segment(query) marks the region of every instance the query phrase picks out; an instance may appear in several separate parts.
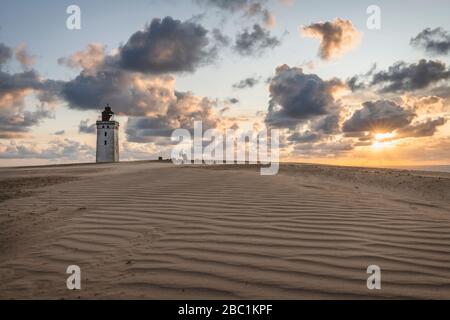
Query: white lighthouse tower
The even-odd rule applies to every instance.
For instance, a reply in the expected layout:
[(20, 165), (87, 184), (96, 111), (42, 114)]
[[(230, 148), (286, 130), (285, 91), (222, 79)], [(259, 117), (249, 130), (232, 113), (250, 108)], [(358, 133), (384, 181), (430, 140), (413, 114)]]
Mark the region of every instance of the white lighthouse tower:
[(118, 135), (119, 123), (113, 120), (114, 111), (113, 113), (108, 103), (102, 113), (102, 120), (96, 122), (97, 130), (97, 138), (96, 161), (97, 163), (104, 162), (119, 162), (119, 148)]

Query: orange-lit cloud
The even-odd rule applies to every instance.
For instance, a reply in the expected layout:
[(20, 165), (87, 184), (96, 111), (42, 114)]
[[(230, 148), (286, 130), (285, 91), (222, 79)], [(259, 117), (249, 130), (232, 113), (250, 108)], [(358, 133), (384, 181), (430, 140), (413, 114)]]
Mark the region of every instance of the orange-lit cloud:
[(301, 34), (306, 37), (318, 38), (320, 41), (319, 55), (322, 59), (327, 60), (333, 59), (341, 56), (345, 53), (357, 47), (361, 41), (362, 35), (353, 25), (350, 20), (346, 20), (339, 18), (334, 19), (336, 20), (316, 23), (300, 27)]

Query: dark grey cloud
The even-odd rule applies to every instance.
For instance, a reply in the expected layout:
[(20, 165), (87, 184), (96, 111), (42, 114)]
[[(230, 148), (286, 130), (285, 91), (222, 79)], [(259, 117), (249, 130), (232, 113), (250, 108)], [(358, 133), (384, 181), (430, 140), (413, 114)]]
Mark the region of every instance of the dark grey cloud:
[(426, 52), (437, 55), (444, 55), (449, 53), (450, 49), (450, 33), (442, 28), (440, 27), (435, 29), (427, 28), (422, 31), (415, 37), (410, 40), (410, 44), (414, 46), (425, 50)]
[(287, 142), (295, 144), (308, 144), (312, 145), (316, 143), (323, 143), (328, 140), (333, 135), (340, 133), (339, 120), (340, 119), (339, 114), (328, 114), (330, 115), (320, 116), (316, 117), (308, 121), (308, 125), (306, 130), (300, 131), (295, 131), (287, 137)]
[(372, 77), (375, 72), (377, 68), (377, 64), (373, 63), (370, 69), (366, 73), (353, 76), (347, 79), (345, 83), (348, 88), (352, 91), (356, 91), (365, 89), (367, 86), (367, 81)]
[(353, 132), (344, 132), (344, 137), (347, 138), (356, 138), (361, 142), (365, 142), (372, 143), (372, 138), (373, 140), (374, 135), (372, 132), (364, 131), (355, 131)]
[[(69, 104), (71, 108), (83, 110), (97, 110), (108, 102), (117, 115), (129, 115), (126, 131), (128, 141), (139, 143), (156, 143), (160, 145), (170, 143), (168, 138), (173, 130), (177, 128), (192, 128), (194, 120), (202, 120), (205, 127), (215, 127), (219, 121), (212, 110), (218, 101), (194, 96), (187, 92), (177, 92), (174, 87), (175, 83), (174, 77), (167, 75), (151, 75), (140, 72), (135, 72), (125, 69), (121, 65), (109, 60), (113, 57), (102, 58), (95, 61), (105, 61), (86, 64), (78, 76), (64, 84), (61, 94)], [(94, 124), (90, 126), (87, 122), (81, 122), (80, 127), (80, 132), (91, 132), (95, 130)], [(83, 59), (84, 52), (78, 55)]]
[(232, 98), (227, 98), (226, 101), (227, 102), (231, 104), (235, 104), (239, 103), (239, 99), (231, 97)]
[(219, 9), (226, 10), (232, 12), (234, 12), (246, 9), (249, 5), (249, 4), (255, 2), (252, 0), (196, 0), (196, 2), (202, 4), (219, 8)]
[(222, 47), (228, 47), (231, 41), (230, 37), (229, 37), (222, 33), (219, 29), (216, 28), (212, 30), (212, 37), (217, 45), (217, 46)]
[(409, 125), (398, 130), (396, 132), (395, 138), (418, 137), (422, 137), (433, 136), (437, 130), (437, 127), (444, 125), (447, 121), (447, 119), (443, 117), (441, 117), (434, 119), (427, 119), (423, 121)]
[(332, 114), (336, 114), (339, 108), (332, 95), (332, 89), (335, 83), (323, 80), (315, 74), (305, 74), (301, 68), (284, 66), (277, 67), (275, 76), (271, 79), (270, 86), (270, 94), (271, 98), (269, 106), (269, 110), (265, 120), (269, 126), (284, 128), (292, 128), (310, 119)]
[(324, 142), (320, 142), (300, 143), (296, 144), (293, 149), (292, 155), (296, 156), (301, 156), (305, 158), (324, 157), (334, 157), (338, 155), (344, 154), (348, 152), (353, 150), (356, 145), (353, 143), (348, 141), (344, 141), (340, 141)]
[(146, 73), (152, 73), (157, 74), (175, 72), (193, 72), (200, 66), (213, 60), (216, 56), (217, 51), (215, 47), (210, 45), (210, 41), (208, 37), (208, 32), (202, 25), (189, 21), (182, 22), (166, 16), (164, 19), (153, 19), (151, 23), (142, 31), (138, 31), (132, 35), (125, 45), (120, 48), (120, 56), (119, 60), (120, 66), (126, 69)]
[(91, 124), (89, 124), (89, 120), (81, 120), (79, 125), (78, 128), (79, 133), (83, 133), (92, 134), (96, 133), (96, 125), (95, 123)]
[(126, 133), (128, 137), (128, 141), (137, 142), (149, 142), (149, 137), (170, 137), (172, 133), (175, 128), (171, 123), (170, 119), (165, 116), (160, 115), (152, 117), (141, 117), (131, 118), (128, 120)]
[(379, 91), (382, 93), (403, 92), (412, 91), (420, 89), (424, 89), (442, 80), (446, 80), (450, 79), (450, 71), (444, 62), (438, 61), (421, 59), (418, 63), (413, 63), (409, 64), (402, 61), (390, 66), (387, 71), (380, 71), (373, 74), (369, 85), (379, 87)]
[(437, 60), (428, 60), (422, 59), (416, 63), (408, 63), (401, 61), (395, 63), (386, 70), (376, 70), (376, 65), (373, 65), (367, 73), (354, 76), (346, 80), (347, 87), (353, 91), (360, 91), (366, 89), (373, 89), (381, 93), (401, 93), (419, 90), (427, 90), (429, 94), (448, 96), (447, 86), (439, 83), (450, 80), (450, 70), (444, 62)]
[(313, 120), (311, 124), (311, 129), (315, 132), (320, 132), (324, 134), (334, 134), (339, 132), (339, 123), (340, 117), (338, 113), (334, 113), (325, 116), (319, 117)]
[(139, 116), (164, 110), (170, 100), (174, 99), (172, 84), (174, 80), (172, 76), (161, 76), (157, 78), (149, 77), (128, 72), (123, 70), (104, 67), (95, 73), (82, 72), (76, 77), (63, 85), (62, 91), (62, 95), (69, 104), (70, 108), (82, 110), (98, 110), (104, 105), (108, 103), (113, 107), (116, 113), (121, 114)]
[(354, 76), (353, 76), (348, 79), (347, 79), (346, 83), (348, 87), (351, 91), (355, 91), (360, 90), (365, 88), (365, 84), (360, 80), (360, 76), (356, 75)]
[[(47, 80), (43, 80), (35, 70), (31, 70), (17, 73), (9, 73), (0, 70), (0, 101), (7, 96), (11, 97), (14, 102), (14, 105), (20, 105), (23, 103), (23, 99), (27, 90), (34, 90), (41, 102), (54, 102), (59, 96), (61, 87), (63, 83), (61, 81)], [(11, 99), (6, 99), (11, 101)], [(1, 103), (5, 104), (6, 102)]]
[(98, 110), (108, 102), (118, 114), (134, 116), (145, 116), (149, 114), (160, 114), (165, 112), (169, 106), (176, 98), (174, 87), (175, 78), (164, 73), (171, 72), (191, 72), (214, 56), (218, 46), (225, 45), (226, 40), (219, 30), (213, 31), (212, 40), (207, 37), (208, 31), (200, 25), (190, 21), (183, 22), (167, 17), (162, 20), (154, 19), (151, 24), (144, 29), (133, 34), (125, 45), (120, 48), (117, 56), (105, 55), (104, 46), (90, 44), (86, 50), (77, 52), (69, 59), (63, 59), (83, 69), (78, 76), (62, 85), (61, 95), (68, 103), (70, 108), (82, 110)]
[(301, 132), (295, 132), (289, 136), (287, 137), (288, 141), (296, 143), (308, 143), (320, 141), (322, 139), (322, 135), (318, 133), (312, 132), (308, 130), (308, 131), (300, 133)]
[(275, 23), (275, 19), (273, 15), (266, 6), (267, 0), (195, 0), (198, 4), (218, 9), (226, 12), (233, 13), (241, 13), (243, 18), (256, 17), (262, 21), (267, 26), (273, 26)]
[(236, 36), (235, 42), (233, 48), (237, 53), (244, 56), (255, 55), (259, 55), (263, 54), (265, 50), (269, 49), (273, 49), (281, 44), (281, 40), (275, 36), (271, 36), (270, 31), (264, 29), (258, 24), (254, 24), (252, 30), (245, 29), (240, 33)]
[(37, 88), (35, 93), (38, 99), (43, 103), (53, 103), (60, 100), (61, 98), (61, 91), (63, 86), (65, 82), (63, 81), (47, 79), (45, 80), (40, 80), (40, 84)]
[(376, 101), (369, 101), (364, 103), (362, 108), (354, 112), (352, 116), (345, 121), (342, 128), (344, 132), (362, 132), (366, 131), (375, 132), (390, 132), (396, 129), (399, 129), (410, 124), (415, 117), (415, 113), (405, 108), (404, 108), (392, 101), (384, 100), (380, 100)]
[(36, 89), (40, 88), (42, 84), (39, 79), (39, 75), (35, 71), (31, 70), (32, 71), (27, 71), (13, 74), (1, 71), (0, 72), (0, 97), (15, 91), (23, 90), (28, 89)]
[(52, 109), (45, 108), (44, 106), (39, 106), (33, 111), (23, 111), (20, 109), (12, 109), (0, 110), (0, 134), (4, 139), (17, 138), (21, 138), (25, 136), (25, 134), (29, 132), (30, 127), (40, 124), (42, 120), (54, 117), (54, 113)]
[[(213, 108), (216, 102), (206, 98), (199, 98), (194, 96), (188, 92), (176, 92), (176, 98), (169, 106), (166, 112), (157, 115), (136, 117), (129, 117), (126, 129), (127, 141), (141, 143), (156, 142), (161, 143), (165, 141), (169, 143), (168, 139), (171, 135), (174, 129), (181, 128), (193, 130), (195, 121), (201, 120), (204, 130), (217, 127), (220, 121), (215, 116), (213, 112)], [(164, 141), (160, 138), (166, 138)]]
[[(39, 124), (43, 119), (54, 117), (53, 109), (46, 104), (54, 102), (58, 99), (61, 83), (62, 82), (42, 79), (36, 71), (31, 69), (26, 71), (15, 73), (9, 73), (0, 69), (0, 138), (4, 139), (11, 138), (20, 138), (24, 137), (31, 127)], [(35, 111), (25, 110), (25, 99), (31, 92), (35, 94), (40, 103), (35, 109)], [(13, 53), (12, 49), (2, 44), (0, 47), (0, 58), (4, 63), (11, 58)]]
[(0, 43), (0, 67), (1, 69), (1, 65), (5, 64), (12, 56), (13, 51), (12, 50), (11, 48), (2, 43)]
[(125, 73), (119, 70), (105, 70), (95, 74), (90, 74), (86, 72), (82, 72), (78, 76), (64, 84), (62, 90), (62, 94), (71, 108), (84, 110), (91, 109), (95, 110), (101, 108), (101, 106), (109, 102), (117, 108), (121, 107), (115, 97), (125, 102), (127, 94), (124, 90), (124, 85), (130, 84), (126, 77)]
[(255, 77), (248, 77), (232, 85), (232, 88), (236, 89), (240, 89), (251, 88), (258, 84), (260, 81), (260, 79)]

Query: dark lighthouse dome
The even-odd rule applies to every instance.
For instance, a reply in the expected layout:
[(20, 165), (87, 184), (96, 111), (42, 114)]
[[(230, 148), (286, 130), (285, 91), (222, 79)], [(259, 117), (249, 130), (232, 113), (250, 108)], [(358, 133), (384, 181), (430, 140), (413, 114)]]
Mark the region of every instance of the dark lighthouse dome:
[(102, 113), (102, 121), (110, 121), (111, 118), (114, 114), (114, 112), (112, 112), (111, 108), (108, 103), (105, 107), (105, 109)]

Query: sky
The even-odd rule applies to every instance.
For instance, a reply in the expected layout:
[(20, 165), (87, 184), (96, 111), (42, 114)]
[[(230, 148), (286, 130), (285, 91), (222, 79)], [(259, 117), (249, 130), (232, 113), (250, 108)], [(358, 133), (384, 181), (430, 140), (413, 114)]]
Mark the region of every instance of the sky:
[[(194, 120), (202, 120), (205, 128), (251, 130), (280, 129), (282, 160), (347, 165), (385, 166), (450, 164), (450, 68), (450, 23), (448, 16), (450, 5), (448, 1), (349, 1), (256, 0), (82, 1), (5, 1), (0, 2), (0, 166), (27, 165), (94, 161), (96, 136), (94, 124), (105, 104), (110, 104), (120, 124), (120, 151), (122, 160), (152, 159), (170, 154), (170, 133), (177, 128), (192, 128)], [(80, 7), (80, 29), (68, 29), (66, 22), (70, 15), (66, 10), (71, 4)], [(373, 4), (379, 9), (379, 17), (366, 10)], [(379, 22), (379, 29), (367, 24), (372, 18)]]

